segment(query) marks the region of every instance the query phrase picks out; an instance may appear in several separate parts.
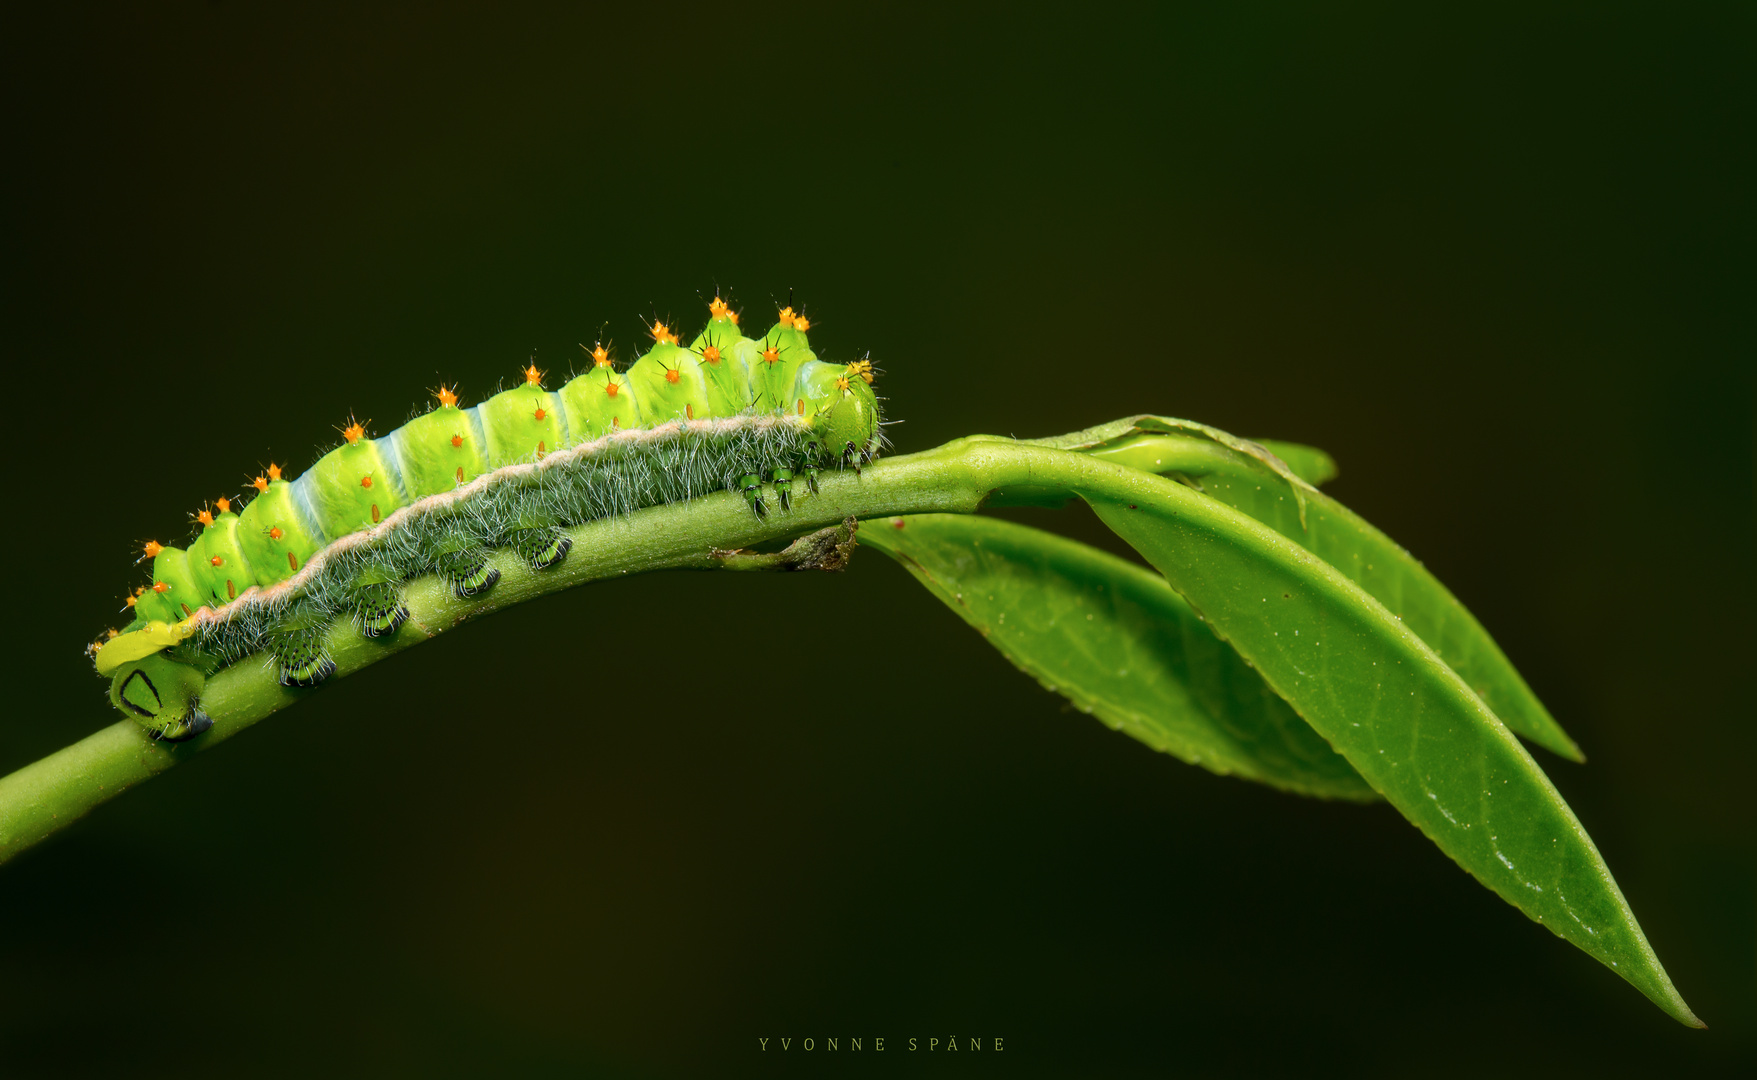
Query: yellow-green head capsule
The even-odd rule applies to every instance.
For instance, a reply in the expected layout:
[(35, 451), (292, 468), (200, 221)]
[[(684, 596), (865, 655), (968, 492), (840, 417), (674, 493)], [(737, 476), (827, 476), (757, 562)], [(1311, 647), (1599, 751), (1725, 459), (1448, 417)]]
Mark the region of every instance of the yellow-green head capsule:
[(839, 460), (842, 464), (865, 463), (877, 452), (879, 415), (877, 400), (869, 382), (871, 371), (869, 362), (841, 365), (813, 361), (800, 367), (793, 392), (799, 413), (810, 421), (824, 460)]

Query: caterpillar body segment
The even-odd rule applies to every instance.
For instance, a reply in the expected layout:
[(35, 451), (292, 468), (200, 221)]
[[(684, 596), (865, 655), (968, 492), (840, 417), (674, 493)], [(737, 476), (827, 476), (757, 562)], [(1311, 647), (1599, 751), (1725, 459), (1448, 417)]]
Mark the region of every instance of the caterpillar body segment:
[(188, 618), (202, 605), (201, 593), (188, 569), (187, 552), (165, 545), (155, 555), (152, 565), (153, 583), (136, 604), (137, 622), (142, 616), (176, 622)]
[(496, 469), (522, 461), (534, 460), (567, 445), (567, 437), (563, 427), (563, 410), (560, 402), (542, 387), (539, 374), (533, 368), (527, 370), (527, 382), (523, 385), (495, 395), (480, 404), (475, 410), (484, 433), (489, 468)]
[(395, 459), (399, 462), (403, 487), (412, 500), (452, 490), (467, 478), (483, 474), (490, 470), (483, 434), (472, 414), (457, 407), (455, 394), (451, 401), (411, 420), (383, 441), (393, 442)]
[[(272, 585), (293, 577), (326, 542), (315, 521), (301, 503), (294, 484), (279, 478), (279, 470), (270, 468), (274, 478), (246, 507), (240, 516), (237, 538), (250, 575), (257, 584)], [(157, 564), (155, 560), (154, 574), (157, 579)]]
[(318, 461), (297, 484), (321, 534), (328, 541), (375, 525), (407, 502), (401, 493), (400, 471), (394, 464), (393, 441), (367, 439), (360, 424), (353, 424), (345, 431), (347, 442)]
[(641, 412), (642, 427), (676, 420), (736, 415), (742, 409), (716, 385), (710, 386), (699, 360), (693, 353), (668, 342), (661, 342), (629, 369), (628, 378)]
[(606, 364), (598, 367), (568, 382), (561, 390), (561, 398), (570, 429), (578, 440), (591, 440), (609, 435), (619, 430), (630, 430), (642, 427), (641, 412), (627, 377)]
[(244, 553), (237, 534), (241, 518), (229, 512), (220, 512), (185, 553), (187, 567), (204, 604), (215, 607), (228, 603), (254, 582), (248, 558)]
[(733, 412), (756, 407), (759, 394), (753, 383), (760, 352), (755, 343), (743, 337), (728, 314), (714, 317), (690, 345), (689, 351), (696, 356), (704, 380), (720, 394), (722, 399)]
[(510, 547), (538, 573), (565, 561), (573, 542), (565, 530), (582, 522), (721, 491), (740, 491), (759, 518), (771, 512), (762, 487), (772, 482), (777, 505), (786, 513), (804, 489), (816, 493), (818, 469), (860, 466), (881, 451), (880, 418), (870, 363), (826, 364), (809, 348), (807, 320), (787, 307), (761, 339), (743, 337), (735, 313), (716, 296), (707, 325), (686, 346), (665, 323), (652, 323), (653, 348), (620, 373), (601, 344), (585, 351), (590, 367), (551, 390), (535, 365), (524, 368), (522, 382), (467, 409), (447, 386), (429, 411), (376, 439), (356, 420), (340, 430), (344, 441), (299, 477), (288, 478), (274, 465), (253, 481), (254, 495), (238, 512), (223, 498), (197, 515), (199, 534), (186, 549), (148, 542), (151, 582), (129, 597), (134, 623), (93, 651), (99, 673), (112, 676), (111, 703), (158, 738), (181, 740), (207, 729), (199, 698), (208, 673), (253, 654), (268, 653), (287, 687), (314, 687), (336, 671), (325, 644), (332, 625), (350, 626), (367, 639), (396, 637), (410, 615), (402, 595), (409, 579), (436, 574), (461, 599), (480, 596), (500, 581), (491, 550)]

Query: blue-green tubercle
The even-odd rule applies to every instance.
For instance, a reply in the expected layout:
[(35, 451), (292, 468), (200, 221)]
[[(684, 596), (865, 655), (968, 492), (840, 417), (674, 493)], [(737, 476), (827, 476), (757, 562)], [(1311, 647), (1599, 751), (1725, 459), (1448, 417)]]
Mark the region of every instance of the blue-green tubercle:
[(741, 491), (758, 517), (769, 513), (768, 487), (783, 510), (797, 497), (796, 480), (814, 489), (819, 471), (868, 463), (882, 450), (881, 417), (869, 360), (840, 364), (818, 360), (808, 341), (809, 320), (786, 307), (762, 339), (744, 338), (735, 312), (716, 296), (707, 325), (688, 346), (662, 321), (649, 327), (654, 345), (625, 371), (618, 371), (603, 345), (584, 350), (588, 368), (553, 391), (533, 364), (518, 385), (465, 409), (451, 389), (441, 386), (432, 410), (375, 439), (356, 421), (343, 428), (344, 441), (299, 477), (287, 478), (276, 465), (254, 481), (255, 496), (237, 514), (225, 498), (198, 514), (201, 532), (186, 550), (150, 541), (151, 581), (128, 599), (135, 621), (94, 650), (98, 670), (112, 677), (111, 703), (158, 738), (178, 740), (206, 730), (199, 698), (208, 673), (256, 653), (271, 653), (286, 687), (313, 687), (336, 670), (323, 641), (332, 625), (347, 618), (365, 638), (394, 634), (408, 614), (400, 596), (406, 582), (422, 574), (438, 574), (460, 598), (480, 595), (498, 582), (488, 553), (510, 547), (538, 571), (561, 564), (570, 548), (563, 530), (590, 520), (725, 490)]

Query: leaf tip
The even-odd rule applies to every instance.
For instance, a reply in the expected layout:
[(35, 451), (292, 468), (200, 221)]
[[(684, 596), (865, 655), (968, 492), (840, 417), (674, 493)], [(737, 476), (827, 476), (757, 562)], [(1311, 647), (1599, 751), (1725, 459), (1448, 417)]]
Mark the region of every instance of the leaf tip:
[(1585, 765), (1588, 759), (1577, 743), (1558, 728), (1550, 733), (1549, 737), (1538, 743), (1559, 756), (1576, 764)]
[(1684, 1000), (1663, 970), (1658, 968), (1657, 959), (1653, 963), (1657, 971), (1657, 986), (1646, 985), (1634, 979), (1628, 979), (1645, 993), (1649, 999), (1670, 1017), (1687, 1027), (1706, 1031), (1708, 1025), (1697, 1016)]
[(1677, 998), (1672, 1008), (1666, 1010), (1675, 1019), (1686, 1027), (1705, 1031), (1709, 1026), (1698, 1017), (1694, 1013), (1681, 998)]

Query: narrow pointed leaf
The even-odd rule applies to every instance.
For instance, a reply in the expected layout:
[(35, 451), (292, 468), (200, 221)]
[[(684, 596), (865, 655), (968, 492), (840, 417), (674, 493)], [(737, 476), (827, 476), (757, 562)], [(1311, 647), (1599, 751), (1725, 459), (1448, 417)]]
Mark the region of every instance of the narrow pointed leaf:
[(1077, 488), (1107, 524), (1146, 557), (1284, 698), (1402, 813), (1463, 867), (1509, 902), (1606, 964), (1682, 1023), (1700, 1026), (1665, 974), (1593, 842), (1532, 757), (1467, 684), (1405, 624), (1337, 569), (1267, 526), (1181, 484), (1136, 472), (1100, 477)]
[(1157, 749), (1220, 774), (1234, 774), (1297, 793), (1365, 801), (1378, 794), (1191, 610), (1161, 576), (1084, 544), (1012, 522), (964, 515), (928, 514), (871, 521), (860, 531), (860, 544), (888, 553), (1023, 671), (1113, 727)]
[[(1446, 661), (1514, 732), (1565, 757), (1583, 762), (1582, 752), (1542, 704), (1483, 626), (1424, 566), (1390, 538), (1331, 497), (1299, 479), (1294, 468), (1260, 445), (1193, 422), (1136, 416), (1132, 430), (1092, 429), (1105, 436), (1083, 446), (1069, 446), (1105, 460), (1173, 477), (1266, 524), (1318, 555), (1385, 605)], [(1334, 475), (1334, 464), (1321, 450), (1281, 443), (1315, 476)]]

